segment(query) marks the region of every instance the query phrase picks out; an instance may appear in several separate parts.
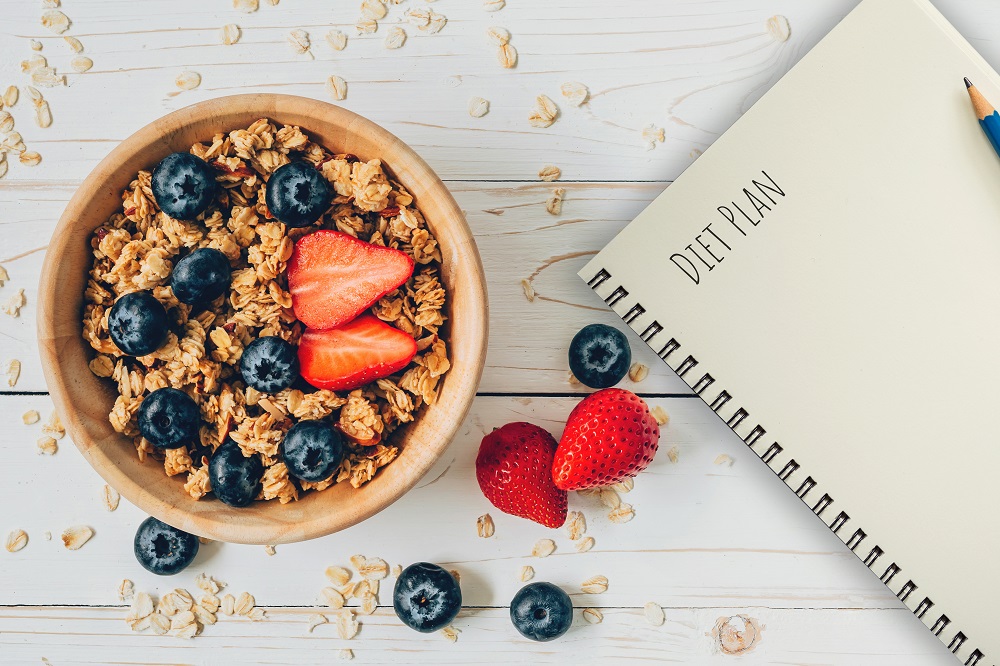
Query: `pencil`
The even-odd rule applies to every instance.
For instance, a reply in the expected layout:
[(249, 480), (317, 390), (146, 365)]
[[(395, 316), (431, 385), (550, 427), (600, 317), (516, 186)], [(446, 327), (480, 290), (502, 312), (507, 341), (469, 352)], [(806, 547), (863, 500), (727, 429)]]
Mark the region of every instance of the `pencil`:
[(973, 104), (974, 110), (982, 128), (989, 139), (996, 152), (1000, 155), (1000, 115), (995, 108), (978, 90), (967, 77), (964, 80)]

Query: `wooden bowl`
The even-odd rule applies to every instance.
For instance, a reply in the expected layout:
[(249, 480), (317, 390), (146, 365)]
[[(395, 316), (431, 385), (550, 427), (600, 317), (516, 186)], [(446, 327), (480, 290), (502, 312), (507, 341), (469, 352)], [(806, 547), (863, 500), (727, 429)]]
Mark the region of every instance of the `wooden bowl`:
[[(397, 500), (427, 472), (451, 442), (473, 401), (484, 364), (488, 332), (488, 303), (480, 256), (463, 214), (438, 176), (407, 145), (378, 125), (340, 107), (306, 98), (271, 94), (251, 94), (218, 98), (176, 111), (141, 129), (118, 146), (88, 176), (69, 203), (53, 234), (45, 259), (39, 290), (38, 325), (39, 346), (46, 380), (58, 412), (70, 436), (96, 471), (134, 505), (170, 525), (211, 539), (248, 544), (278, 544), (306, 540), (339, 531), (368, 518)], [(184, 475), (168, 478), (157, 461), (139, 462), (132, 439), (114, 431), (107, 417), (118, 394), (110, 380), (95, 377), (87, 367), (94, 352), (82, 337), (83, 293), (92, 258), (89, 242), (93, 232), (121, 207), (121, 194), (139, 170), (150, 169), (169, 153), (188, 150), (193, 143), (210, 140), (214, 133), (244, 128), (264, 116), (276, 122), (300, 126), (314, 140), (335, 152), (352, 153), (364, 160), (380, 158), (412, 195), (440, 244), (443, 258), (442, 280), (449, 294), (447, 331), (451, 368), (441, 383), (437, 403), (423, 408), (412, 425), (393, 434), (392, 442), (402, 445), (401, 455), (358, 490), (344, 482), (322, 492), (307, 492), (301, 500), (283, 505), (276, 501), (256, 502), (250, 507), (236, 510), (215, 499), (192, 500), (182, 488)]]

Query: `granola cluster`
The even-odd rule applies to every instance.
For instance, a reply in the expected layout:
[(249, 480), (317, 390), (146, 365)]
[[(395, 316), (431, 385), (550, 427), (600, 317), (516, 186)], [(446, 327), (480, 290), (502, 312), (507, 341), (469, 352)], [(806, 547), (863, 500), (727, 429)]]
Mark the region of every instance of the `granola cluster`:
[[(259, 500), (293, 501), (307, 490), (323, 490), (346, 479), (356, 488), (371, 480), (378, 469), (396, 459), (400, 449), (388, 437), (398, 426), (411, 422), (422, 405), (435, 402), (438, 383), (450, 367), (445, 340), (437, 335), (445, 320), (446, 293), (439, 279), (441, 252), (410, 194), (388, 174), (378, 159), (364, 162), (351, 155), (334, 155), (312, 141), (298, 128), (261, 119), (244, 129), (214, 135), (212, 142), (195, 144), (189, 152), (207, 161), (216, 171), (221, 193), (207, 211), (191, 222), (174, 219), (159, 211), (150, 188), (151, 173), (143, 170), (122, 194), (122, 208), (94, 233), (91, 242), (94, 258), (86, 289), (82, 334), (97, 353), (89, 365), (94, 374), (115, 381), (119, 395), (108, 418), (115, 430), (133, 438), (140, 460), (160, 460), (168, 477), (186, 473), (185, 490), (197, 500), (211, 491), (207, 462), (212, 452), (228, 437), (237, 442), (245, 455), (260, 456), (265, 468)], [(374, 244), (398, 249), (413, 257), (417, 267), (409, 281), (377, 302), (371, 310), (377, 317), (415, 338), (419, 353), (403, 371), (345, 394), (324, 390), (303, 391), (293, 388), (265, 395), (244, 384), (237, 369), (244, 347), (259, 336), (278, 336), (296, 345), (304, 329), (293, 313), (284, 270), (298, 238), (319, 228), (334, 229)], [(331, 184), (337, 196), (318, 224), (302, 229), (289, 228), (272, 217), (265, 204), (265, 184), (271, 172), (294, 159), (309, 161)], [(278, 450), (285, 433), (297, 420), (328, 419), (344, 434), (349, 448), (337, 474), (313, 484), (291, 478)], [(108, 314), (117, 296), (147, 289), (165, 306), (172, 326), (166, 343), (153, 354), (136, 358), (124, 355), (109, 338)], [(201, 408), (200, 441), (190, 446), (160, 451), (140, 436), (135, 415), (145, 395), (164, 386), (186, 391)], [(230, 292), (205, 307), (193, 308), (176, 300), (168, 281), (174, 262), (189, 251), (204, 247), (218, 249), (230, 259), (233, 274)]]

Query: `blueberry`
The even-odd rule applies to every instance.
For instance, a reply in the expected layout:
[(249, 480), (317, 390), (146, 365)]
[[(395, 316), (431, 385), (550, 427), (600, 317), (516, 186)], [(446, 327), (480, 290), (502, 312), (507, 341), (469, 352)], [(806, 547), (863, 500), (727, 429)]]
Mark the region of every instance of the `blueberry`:
[(196, 536), (170, 526), (150, 516), (139, 525), (134, 540), (134, 554), (139, 563), (147, 570), (157, 575), (174, 575), (186, 568), (194, 559), (199, 549), (199, 541)]
[(116, 300), (109, 313), (108, 322), (110, 337), (122, 352), (134, 356), (142, 356), (152, 353), (161, 347), (166, 340), (168, 331), (168, 318), (164, 307), (149, 291), (138, 291), (123, 295)]
[(220, 250), (209, 248), (201, 248), (192, 252), (176, 263), (172, 272), (170, 283), (174, 294), (181, 303), (192, 305), (204, 304), (214, 300), (227, 291), (231, 281), (230, 261)]
[(330, 205), (333, 194), (330, 185), (313, 165), (300, 161), (283, 165), (273, 172), (266, 184), (265, 202), (271, 213), (280, 221), (291, 227), (304, 227), (316, 222)]
[(191, 220), (206, 210), (215, 196), (217, 189), (214, 173), (205, 161), (189, 153), (173, 153), (162, 160), (154, 169), (151, 179), (151, 187), (155, 200), (161, 211), (173, 218), (181, 220)]
[(411, 628), (424, 633), (430, 633), (449, 625), (461, 609), (462, 597), (460, 586), (451, 573), (437, 565), (424, 562), (420, 562), (411, 565), (402, 571), (395, 584), (393, 596), (395, 612), (401, 621)]
[(313, 420), (305, 420), (297, 423), (289, 429), (284, 438), (282, 448), (282, 457), (291, 475), (305, 481), (318, 482), (327, 479), (338, 469), (343, 458), (344, 446), (342, 435), (329, 424), (323, 421)]
[(246, 458), (236, 441), (228, 439), (217, 448), (209, 462), (209, 476), (212, 489), (218, 499), (232, 507), (247, 507), (260, 492), (263, 473), (263, 464), (257, 454)]
[(574, 336), (569, 349), (569, 365), (574, 376), (585, 385), (592, 388), (601, 389), (614, 386), (627, 374), (631, 364), (631, 350), (626, 336), (615, 328), (601, 324), (592, 324), (583, 328)]
[(572, 622), (573, 616), (572, 602), (568, 594), (557, 586), (547, 582), (537, 582), (526, 585), (515, 594), (510, 607), (510, 618), (515, 628), (526, 638), (537, 641), (549, 641), (558, 638), (567, 632)]
[(182, 391), (174, 388), (166, 387), (154, 391), (144, 398), (138, 410), (138, 427), (143, 437), (156, 447), (162, 449), (176, 448), (196, 442), (199, 437), (199, 430), (201, 423), (200, 410), (192, 398)]
[(246, 384), (263, 393), (276, 393), (290, 386), (299, 375), (299, 362), (295, 348), (288, 342), (277, 336), (267, 336), (253, 341), (245, 348), (240, 361), (240, 371)]

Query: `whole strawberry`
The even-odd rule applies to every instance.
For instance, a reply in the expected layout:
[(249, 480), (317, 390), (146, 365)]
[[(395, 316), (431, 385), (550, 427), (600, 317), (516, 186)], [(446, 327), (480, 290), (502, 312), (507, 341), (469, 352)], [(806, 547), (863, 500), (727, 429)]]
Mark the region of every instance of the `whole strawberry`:
[(659, 438), (659, 427), (645, 402), (628, 390), (609, 388), (593, 393), (576, 406), (569, 416), (564, 433), (558, 445), (553, 464), (552, 474), (556, 487), (565, 490), (578, 490), (614, 484), (634, 476), (647, 467), (657, 450)]
[(483, 494), (500, 511), (534, 521), (548, 527), (557, 528), (565, 522), (567, 515), (567, 492), (556, 487), (552, 477), (552, 465), (557, 443), (550, 433), (535, 425), (523, 422), (514, 422), (495, 430), (483, 438), (476, 462), (476, 476)]

